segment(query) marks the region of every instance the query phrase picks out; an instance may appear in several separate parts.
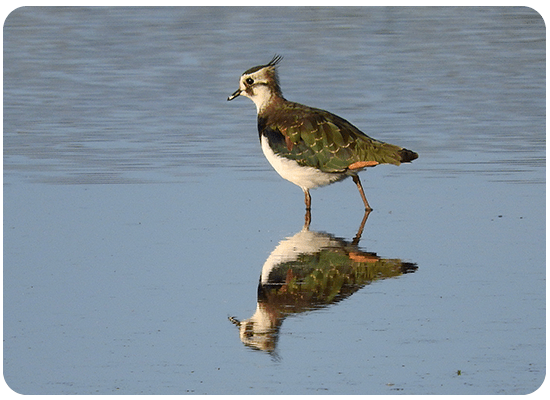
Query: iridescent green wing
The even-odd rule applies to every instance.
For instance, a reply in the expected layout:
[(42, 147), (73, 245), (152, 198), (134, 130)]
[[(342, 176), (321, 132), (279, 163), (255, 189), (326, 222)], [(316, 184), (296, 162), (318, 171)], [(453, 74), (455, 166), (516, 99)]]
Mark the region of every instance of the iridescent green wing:
[(401, 159), (399, 152), (401, 148), (397, 146), (387, 144), (368, 137), (347, 121), (335, 115), (325, 111), (311, 108), (294, 103), (286, 103), (285, 108), (285, 118), (274, 121), (273, 127), (284, 135), (284, 143), (274, 149), (276, 153), (287, 158), (296, 160), (301, 165), (314, 167), (326, 172), (344, 172), (353, 164), (363, 161), (383, 163), (399, 164)]

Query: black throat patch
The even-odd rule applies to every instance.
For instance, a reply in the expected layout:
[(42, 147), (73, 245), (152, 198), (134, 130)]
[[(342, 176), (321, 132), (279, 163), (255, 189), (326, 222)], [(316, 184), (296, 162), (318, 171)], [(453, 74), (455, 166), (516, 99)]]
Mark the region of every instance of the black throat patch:
[(272, 146), (276, 145), (285, 144), (285, 138), (283, 134), (279, 130), (275, 130), (271, 129), (267, 126), (267, 117), (258, 117), (258, 126), (259, 138), (261, 141), (261, 137), (264, 136), (268, 139), (269, 144)]

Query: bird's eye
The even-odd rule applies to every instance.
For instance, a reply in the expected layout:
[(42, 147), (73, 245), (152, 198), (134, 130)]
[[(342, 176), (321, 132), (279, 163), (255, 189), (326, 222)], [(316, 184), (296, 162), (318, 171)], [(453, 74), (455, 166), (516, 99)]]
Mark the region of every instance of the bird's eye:
[(255, 81), (251, 78), (247, 78), (246, 81), (247, 84), (252, 85), (254, 82)]

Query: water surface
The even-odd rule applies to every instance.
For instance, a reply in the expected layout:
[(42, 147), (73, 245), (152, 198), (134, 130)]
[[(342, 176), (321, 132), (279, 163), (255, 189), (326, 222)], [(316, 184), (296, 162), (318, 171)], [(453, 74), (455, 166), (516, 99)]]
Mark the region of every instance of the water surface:
[[(537, 390), (545, 376), (545, 27), (541, 16), (527, 8), (23, 8), (10, 13), (4, 27), (4, 379), (12, 390), (26, 394), (524, 394)], [(260, 153), (253, 103), (243, 98), (227, 103), (243, 70), (269, 61), (275, 52), (285, 57), (279, 68), (283, 92), (288, 99), (329, 110), (349, 120), (373, 137), (415, 150), (421, 156), (410, 165), (376, 167), (361, 175), (373, 211), (364, 225), (361, 200), (351, 180), (313, 191), (312, 225), (305, 231), (303, 197), (299, 188), (279, 178)]]

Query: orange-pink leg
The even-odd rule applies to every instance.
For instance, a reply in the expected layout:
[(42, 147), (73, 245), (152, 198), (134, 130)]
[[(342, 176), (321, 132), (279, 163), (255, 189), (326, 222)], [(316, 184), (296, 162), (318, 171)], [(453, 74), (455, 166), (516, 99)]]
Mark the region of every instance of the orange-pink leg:
[(306, 210), (311, 210), (311, 197), (309, 191), (310, 190), (305, 189), (304, 192), (305, 196), (305, 200)]
[(365, 210), (368, 211), (372, 211), (372, 209), (369, 204), (365, 195), (364, 192), (361, 182), (358, 176), (359, 175), (353, 175), (352, 178), (355, 183), (357, 186), (365, 206)]

